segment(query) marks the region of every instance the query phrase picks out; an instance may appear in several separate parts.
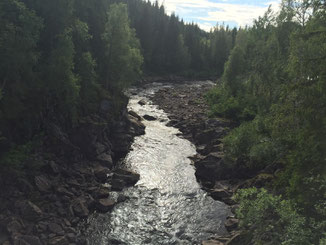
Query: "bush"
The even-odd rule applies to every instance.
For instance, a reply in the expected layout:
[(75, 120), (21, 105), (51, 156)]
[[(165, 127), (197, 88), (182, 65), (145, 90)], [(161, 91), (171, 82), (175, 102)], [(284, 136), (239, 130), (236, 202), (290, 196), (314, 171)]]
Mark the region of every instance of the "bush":
[(311, 228), (306, 225), (306, 219), (302, 216), (298, 214), (290, 201), (283, 200), (281, 196), (275, 196), (269, 193), (264, 189), (249, 188), (251, 189), (244, 189), (237, 192), (235, 199), (241, 204), (236, 213), (240, 221), (240, 227), (247, 229), (252, 235), (252, 242), (256, 245), (264, 244), (265, 245), (301, 245), (312, 244), (311, 238), (312, 236)]
[(232, 161), (236, 161), (240, 159), (244, 160), (248, 168), (256, 168), (260, 169), (265, 167), (270, 164), (276, 161), (278, 152), (277, 145), (269, 136), (265, 124), (261, 119), (257, 117), (254, 121), (242, 123), (239, 127), (232, 130), (223, 140), (226, 157)]

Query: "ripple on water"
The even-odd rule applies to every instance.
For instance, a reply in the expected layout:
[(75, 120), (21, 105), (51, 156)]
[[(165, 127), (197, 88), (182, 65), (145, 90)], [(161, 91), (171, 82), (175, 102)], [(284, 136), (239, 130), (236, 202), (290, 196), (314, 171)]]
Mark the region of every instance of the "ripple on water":
[[(128, 244), (132, 245), (149, 244), (197, 244), (214, 235), (226, 233), (223, 224), (229, 211), (225, 204), (215, 201), (201, 190), (194, 175), (195, 171), (188, 157), (192, 156), (196, 153), (195, 148), (189, 141), (176, 136), (180, 132), (175, 128), (165, 126), (168, 119), (166, 114), (150, 103), (148, 96), (154, 93), (155, 89), (151, 88), (132, 96), (128, 107), (142, 116), (146, 114), (159, 118), (155, 121), (144, 121), (146, 128), (145, 135), (136, 137), (131, 151), (124, 160), (125, 165), (139, 173), (141, 177), (136, 186), (126, 189), (123, 194), (129, 197), (128, 200), (116, 206), (111, 214), (94, 214), (89, 219), (87, 232), (89, 244), (99, 245), (103, 244)], [(137, 103), (141, 98), (149, 102), (145, 106), (141, 106)]]

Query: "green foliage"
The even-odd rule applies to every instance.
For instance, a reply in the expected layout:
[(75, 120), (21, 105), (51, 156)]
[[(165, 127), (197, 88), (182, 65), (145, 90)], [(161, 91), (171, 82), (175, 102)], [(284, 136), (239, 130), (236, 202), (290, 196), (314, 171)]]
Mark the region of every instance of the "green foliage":
[(139, 47), (139, 42), (136, 37), (135, 30), (130, 27), (129, 19), (127, 9), (127, 5), (119, 3), (121, 4), (112, 4), (107, 12), (108, 18), (103, 36), (103, 40), (105, 41), (106, 45), (107, 69), (106, 88), (112, 87), (123, 88), (127, 87), (141, 72), (141, 67), (143, 60)]
[(261, 169), (277, 161), (278, 157), (277, 154), (278, 152), (277, 143), (272, 140), (269, 136), (267, 132), (266, 123), (260, 118), (256, 118), (254, 121), (242, 123), (239, 127), (231, 131), (223, 140), (226, 157), (233, 162), (239, 161), (239, 160), (246, 164), (247, 168)]
[(235, 196), (235, 199), (240, 202), (240, 206), (237, 211), (237, 217), (241, 218), (240, 227), (246, 228), (252, 235), (252, 242), (258, 245), (262, 244), (277, 245), (290, 245), (294, 244), (298, 245), (313, 244), (312, 241), (313, 234), (311, 228), (306, 226), (306, 219), (302, 216), (298, 214), (290, 201), (283, 200), (281, 196), (274, 196), (263, 189), (259, 190), (254, 188), (240, 190)]
[[(240, 194), (239, 198), (245, 207), (241, 212), (244, 225), (254, 232), (256, 244), (313, 244), (324, 243), (325, 225), (325, 209), (326, 147), (326, 75), (325, 71), (326, 61), (326, 15), (324, 1), (282, 1), (282, 8), (279, 15), (275, 15), (269, 9), (263, 17), (258, 18), (253, 27), (238, 32), (236, 46), (232, 51), (225, 68), (221, 82), (209, 93), (207, 97), (212, 109), (212, 114), (229, 117), (239, 122), (240, 126), (232, 130), (230, 134), (224, 139), (226, 158), (232, 161), (244, 164), (250, 169), (255, 168), (259, 170), (274, 163), (282, 163), (283, 169), (277, 172), (277, 178), (275, 186), (278, 193), (282, 193), (298, 207), (297, 213), (305, 217), (308, 228), (315, 231), (308, 240), (298, 217), (280, 197), (272, 196), (264, 192), (249, 190)], [(265, 209), (276, 215), (282, 222), (267, 216)], [(295, 240), (295, 232), (300, 231), (303, 235), (297, 234), (299, 240)], [(288, 223), (293, 218), (293, 230)], [(289, 237), (280, 229), (283, 225)], [(274, 240), (274, 235), (269, 235), (270, 231), (276, 231)], [(267, 239), (261, 236), (264, 232), (268, 235)], [(251, 204), (246, 198), (254, 198)], [(288, 210), (289, 218), (284, 210)], [(279, 229), (280, 236), (276, 235)], [(263, 214), (255, 214), (250, 211)]]

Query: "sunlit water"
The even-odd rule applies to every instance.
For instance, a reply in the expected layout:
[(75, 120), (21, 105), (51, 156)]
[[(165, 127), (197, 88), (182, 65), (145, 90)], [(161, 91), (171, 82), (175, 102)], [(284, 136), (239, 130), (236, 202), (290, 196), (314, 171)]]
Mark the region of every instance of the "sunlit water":
[[(146, 128), (146, 134), (135, 138), (131, 151), (124, 160), (126, 166), (140, 174), (140, 179), (136, 186), (127, 189), (122, 193), (128, 197), (127, 201), (117, 205), (111, 214), (94, 214), (88, 221), (89, 225), (87, 230), (88, 242), (93, 245), (112, 244), (113, 238), (127, 244), (133, 245), (148, 244), (199, 244), (204, 240), (218, 234), (222, 234), (226, 232), (223, 224), (229, 211), (226, 205), (211, 198), (202, 190), (196, 181), (194, 168), (188, 157), (196, 154), (195, 147), (189, 141), (177, 136), (180, 132), (175, 128), (166, 126), (168, 119), (166, 113), (150, 103), (149, 96), (163, 85), (152, 86), (141, 91), (131, 90), (129, 108), (142, 116), (146, 114), (156, 117), (157, 121), (144, 121)], [(142, 99), (148, 102), (143, 107), (137, 103)]]

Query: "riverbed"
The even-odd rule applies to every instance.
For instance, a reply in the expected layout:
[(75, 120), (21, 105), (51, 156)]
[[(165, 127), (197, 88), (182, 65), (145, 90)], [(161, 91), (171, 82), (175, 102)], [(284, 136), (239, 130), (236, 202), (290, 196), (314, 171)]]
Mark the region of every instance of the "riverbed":
[[(138, 89), (131, 89), (128, 93), (130, 97), (128, 109), (134, 111), (141, 116), (148, 115), (157, 119), (152, 121), (143, 120), (146, 127), (145, 135), (136, 137), (131, 150), (123, 162), (124, 166), (140, 174), (140, 179), (136, 186), (126, 189), (122, 193), (127, 199), (115, 207), (111, 213), (103, 214), (93, 214), (88, 220), (88, 227), (86, 232), (89, 244), (93, 245), (122, 244), (134, 245), (147, 244), (198, 244), (212, 236), (225, 234), (224, 222), (230, 213), (229, 208), (223, 203), (214, 200), (201, 189), (195, 178), (195, 170), (189, 158), (197, 153), (195, 147), (190, 141), (183, 138), (178, 129), (166, 126), (169, 120), (167, 114), (151, 102), (150, 98), (158, 89), (173, 85), (153, 84), (146, 88)], [(145, 102), (144, 106), (139, 104), (140, 99)], [(199, 82), (188, 86), (200, 86)]]

